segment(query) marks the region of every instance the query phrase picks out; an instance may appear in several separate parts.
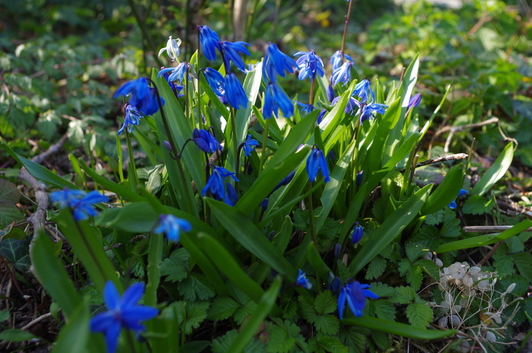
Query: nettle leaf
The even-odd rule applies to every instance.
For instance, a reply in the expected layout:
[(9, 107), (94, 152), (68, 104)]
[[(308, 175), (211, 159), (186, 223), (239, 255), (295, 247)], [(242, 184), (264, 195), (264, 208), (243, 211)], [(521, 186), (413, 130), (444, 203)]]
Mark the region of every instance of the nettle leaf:
[(511, 255), (519, 271), (520, 275), (527, 279), (530, 282), (532, 282), (532, 256), (530, 253), (526, 252), (518, 252), (520, 253), (515, 253)]
[(22, 220), (24, 216), (20, 210), (16, 206), (20, 198), (20, 193), (15, 184), (12, 183), (4, 179), (0, 179), (0, 228), (4, 228), (8, 226), (11, 222)]
[(387, 263), (386, 259), (379, 255), (378, 254), (369, 264), (366, 272), (365, 279), (368, 280), (375, 279), (381, 276), (384, 272), (386, 268), (386, 263)]
[(17, 269), (22, 272), (28, 272), (31, 266), (31, 262), (29, 254), (29, 242), (25, 240), (13, 239), (9, 238), (1, 241), (0, 244), (0, 255), (10, 262), (14, 264)]
[(337, 317), (333, 315), (321, 315), (319, 316), (318, 316), (314, 323), (317, 330), (322, 333), (328, 335), (335, 335), (338, 333), (340, 325)]
[(395, 295), (396, 293), (395, 289), (383, 283), (371, 283), (371, 291), (380, 297), (380, 298), (385, 297), (390, 297)]
[(436, 225), (440, 224), (443, 220), (444, 214), (445, 214), (445, 210), (442, 209), (434, 213), (427, 215), (425, 219), (424, 223), (428, 225)]
[(433, 313), (431, 308), (426, 304), (415, 303), (407, 305), (406, 314), (410, 322), (414, 327), (425, 328), (428, 326), (433, 319)]
[[(213, 353), (226, 353), (238, 335), (238, 331), (236, 329), (228, 332), (223, 336), (217, 338), (212, 341), (211, 349)], [(244, 353), (267, 353), (265, 345), (261, 342), (255, 339), (253, 339), (246, 347), (244, 350)]]
[(460, 221), (456, 217), (456, 213), (452, 210), (447, 208), (444, 215), (443, 224), (440, 233), (442, 237), (457, 237), (461, 234), (460, 229)]
[(186, 323), (185, 332), (187, 335), (192, 333), (193, 329), (197, 329), (200, 325), (207, 317), (207, 311), (211, 303), (207, 301), (198, 302), (198, 301), (187, 303), (185, 307), (186, 311)]
[(207, 280), (205, 276), (198, 274), (193, 274), (179, 283), (178, 288), (180, 294), (184, 296), (185, 300), (190, 301), (195, 301), (197, 297), (201, 300), (205, 300), (210, 298), (214, 296), (215, 294), (212, 284)]
[(188, 262), (190, 255), (185, 248), (180, 248), (172, 252), (172, 254), (161, 263), (160, 270), (161, 276), (167, 276), (165, 280), (173, 282), (179, 282), (186, 278), (188, 274), (189, 269)]
[(406, 304), (411, 303), (415, 300), (416, 292), (410, 287), (401, 286), (399, 287), (395, 287), (395, 296), (390, 299), (391, 302), (401, 304)]
[(387, 300), (374, 300), (376, 301), (371, 301), (374, 307), (375, 312), (378, 318), (391, 321), (395, 321), (396, 311), (394, 304)]
[(439, 267), (432, 261), (424, 259), (421, 259), (417, 261), (413, 264), (420, 266), (427, 271), (427, 272), (432, 278), (437, 279), (439, 278)]
[(494, 208), (495, 202), (493, 198), (489, 199), (479, 195), (473, 195), (466, 200), (461, 209), (464, 214), (469, 214), (478, 215), (490, 212)]
[(241, 305), (233, 299), (229, 297), (216, 297), (213, 301), (208, 313), (208, 318), (211, 320), (223, 320), (228, 318), (234, 314), (235, 312)]
[(317, 313), (322, 314), (327, 314), (331, 313), (335, 311), (337, 307), (337, 298), (333, 295), (331, 291), (326, 290), (317, 295), (315, 300), (314, 307)]

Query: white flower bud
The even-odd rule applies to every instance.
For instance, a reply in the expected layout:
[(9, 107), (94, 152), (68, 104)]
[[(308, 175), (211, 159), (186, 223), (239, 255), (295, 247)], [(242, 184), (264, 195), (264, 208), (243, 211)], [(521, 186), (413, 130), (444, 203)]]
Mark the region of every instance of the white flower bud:
[(510, 293), (515, 289), (516, 283), (512, 283), (512, 285), (511, 283), (505, 292), (506, 293)]
[(488, 331), (485, 336), (486, 340), (490, 341), (491, 342), (497, 342), (497, 341), (496, 337), (494, 333), (490, 331)]

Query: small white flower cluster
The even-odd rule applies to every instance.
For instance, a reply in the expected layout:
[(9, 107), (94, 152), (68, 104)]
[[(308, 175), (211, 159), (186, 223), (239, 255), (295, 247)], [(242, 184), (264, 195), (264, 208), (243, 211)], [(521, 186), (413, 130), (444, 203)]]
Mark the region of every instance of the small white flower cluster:
[(460, 263), (456, 262), (447, 267), (443, 268), (443, 272), (440, 272), (440, 286), (445, 290), (451, 284), (463, 289), (467, 292), (477, 290), (485, 292), (493, 288), (496, 282), (496, 278), (494, 278), (494, 273), (486, 272), (481, 271), (481, 267), (473, 266), (471, 267), (465, 262)]

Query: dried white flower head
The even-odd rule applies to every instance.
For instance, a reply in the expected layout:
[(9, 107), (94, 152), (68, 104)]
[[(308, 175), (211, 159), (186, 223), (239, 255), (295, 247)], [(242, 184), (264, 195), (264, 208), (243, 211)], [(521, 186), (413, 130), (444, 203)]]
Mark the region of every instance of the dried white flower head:
[(182, 41), (178, 38), (176, 39), (172, 39), (172, 36), (169, 36), (166, 47), (161, 48), (159, 51), (158, 56), (160, 56), (165, 51), (172, 61), (178, 61), (178, 57), (180, 53), (180, 48), (179, 48)]

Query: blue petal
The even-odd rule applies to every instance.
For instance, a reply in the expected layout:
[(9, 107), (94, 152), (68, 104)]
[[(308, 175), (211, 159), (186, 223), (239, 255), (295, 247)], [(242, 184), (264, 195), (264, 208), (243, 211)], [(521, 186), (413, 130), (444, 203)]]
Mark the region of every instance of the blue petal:
[(140, 282), (134, 284), (127, 288), (122, 297), (120, 301), (120, 308), (123, 310), (127, 309), (137, 304), (142, 297), (144, 293), (144, 284)]
[(111, 325), (109, 326), (105, 332), (105, 339), (108, 353), (115, 353), (117, 348), (118, 342), (119, 337), (122, 326), (120, 323), (121, 322), (113, 321)]
[(345, 306), (345, 302), (347, 298), (347, 290), (348, 292), (347, 286), (344, 286), (341, 290), (338, 299), (338, 308), (339, 318), (342, 319), (343, 319), (343, 314)]
[(94, 333), (106, 331), (115, 320), (115, 313), (111, 311), (108, 311), (95, 315), (90, 321), (90, 331)]

